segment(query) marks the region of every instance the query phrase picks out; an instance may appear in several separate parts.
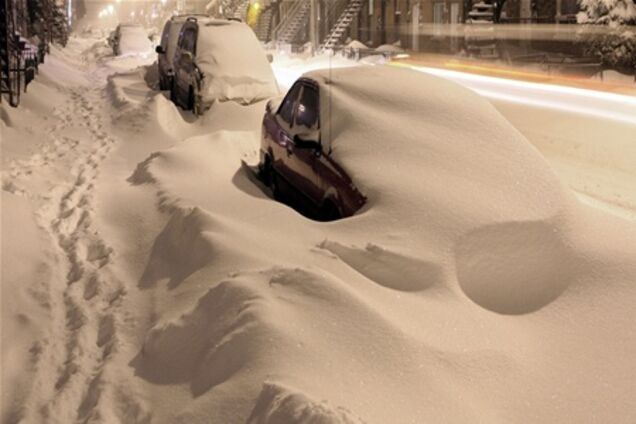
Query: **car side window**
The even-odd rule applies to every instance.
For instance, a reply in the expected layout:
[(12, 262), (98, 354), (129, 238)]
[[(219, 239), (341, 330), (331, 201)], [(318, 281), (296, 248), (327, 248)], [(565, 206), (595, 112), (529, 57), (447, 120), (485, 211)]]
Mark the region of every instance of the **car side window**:
[(278, 113), (285, 122), (291, 126), (293, 121), (293, 117), (295, 105), (301, 90), (302, 84), (295, 84), (285, 98), (280, 108)]
[(299, 102), (298, 101), (295, 117), (295, 125), (303, 126), (309, 129), (314, 129), (318, 127), (319, 121), (319, 98), (317, 89), (315, 87), (305, 84), (302, 91)]
[(182, 35), (180, 47), (184, 50), (188, 51), (194, 54), (196, 36), (194, 28), (187, 28)]

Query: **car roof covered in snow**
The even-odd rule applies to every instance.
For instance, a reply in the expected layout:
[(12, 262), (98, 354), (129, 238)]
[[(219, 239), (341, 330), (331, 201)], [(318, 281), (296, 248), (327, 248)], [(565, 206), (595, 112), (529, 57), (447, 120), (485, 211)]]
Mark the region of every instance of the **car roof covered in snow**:
[[(488, 193), (496, 201), (519, 208), (535, 210), (556, 197), (561, 197), (563, 191), (560, 183), (543, 157), (490, 103), (472, 91), (453, 82), (428, 74), (395, 66), (382, 65), (327, 69), (308, 72), (303, 76), (317, 82), (320, 88), (321, 128), (321, 141), (325, 150), (332, 149), (332, 155), (347, 171), (364, 193), (373, 197), (374, 193), (402, 193), (401, 198), (429, 199), (443, 194), (436, 192), (423, 196), (414, 194), (428, 189), (428, 184), (439, 187), (455, 183), (460, 202), (473, 198), (474, 193)], [(456, 203), (449, 210), (459, 207)]]
[(212, 19), (209, 15), (201, 14), (184, 14), (180, 15), (173, 15), (170, 19), (173, 21), (177, 21), (184, 22), (189, 18), (194, 18), (198, 21)]
[(151, 53), (152, 46), (145, 28), (136, 24), (125, 25), (120, 27), (120, 32), (119, 47), (121, 56), (122, 55), (145, 53)]
[(121, 29), (138, 29), (145, 30), (143, 26), (141, 24), (135, 23), (121, 23), (117, 26)]
[(206, 98), (218, 100), (233, 100), (243, 103), (250, 103), (278, 95), (279, 91), (272, 69), (262, 46), (251, 28), (244, 23), (230, 20), (213, 19), (199, 26), (199, 32), (197, 44), (197, 64), (203, 73), (210, 76), (205, 82), (205, 86), (201, 94)]

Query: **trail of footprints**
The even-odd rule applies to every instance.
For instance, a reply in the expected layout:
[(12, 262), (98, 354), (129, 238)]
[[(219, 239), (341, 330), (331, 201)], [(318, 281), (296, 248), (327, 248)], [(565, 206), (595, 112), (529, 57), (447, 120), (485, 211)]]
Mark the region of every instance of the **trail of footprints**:
[[(95, 183), (99, 173), (99, 167), (116, 143), (102, 128), (99, 116), (93, 109), (99, 100), (99, 90), (78, 89), (71, 92), (71, 99), (66, 109), (55, 111), (56, 122), (51, 131), (52, 143), (42, 145), (40, 151), (27, 160), (13, 163), (3, 179), (3, 189), (40, 200), (41, 207), (36, 213), (39, 224), (49, 232), (59, 248), (58, 262), (64, 270), (58, 281), (51, 281), (47, 302), (51, 318), (49, 337), (39, 345), (33, 391), (27, 409), (39, 411), (39, 416), (30, 417), (35, 421), (68, 423), (103, 421), (108, 414), (100, 413), (97, 408), (105, 387), (104, 380), (108, 372), (105, 366), (117, 348), (117, 318), (115, 313), (125, 294), (125, 287), (108, 268), (115, 253), (100, 236), (93, 223)], [(65, 185), (56, 185), (47, 193), (28, 193), (28, 178), (45, 166), (55, 167), (66, 162), (73, 164), (68, 171), (71, 180)], [(65, 127), (78, 122), (88, 130), (89, 139), (77, 140), (59, 135)]]

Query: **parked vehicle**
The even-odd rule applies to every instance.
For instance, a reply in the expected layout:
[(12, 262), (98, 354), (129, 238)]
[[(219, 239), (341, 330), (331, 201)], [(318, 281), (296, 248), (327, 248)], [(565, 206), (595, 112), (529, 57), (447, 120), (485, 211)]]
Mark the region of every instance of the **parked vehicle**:
[(201, 114), (216, 101), (235, 101), (242, 104), (249, 104), (279, 95), (278, 87), (266, 54), (253, 31), (248, 25), (234, 20), (214, 19), (199, 20), (195, 17), (188, 17), (182, 27), (173, 60), (174, 75), (171, 90), (171, 98), (185, 109)]
[(290, 188), (303, 197), (318, 213), (318, 217), (325, 220), (332, 220), (353, 215), (365, 203), (366, 199), (355, 186), (347, 173), (331, 156), (331, 147), (325, 149), (321, 135), (321, 110), (326, 110), (320, 106), (328, 99), (328, 93), (322, 92), (321, 87), (314, 79), (306, 76), (297, 80), (282, 101), (269, 100), (263, 122), (259, 170), (263, 182), (271, 188), (275, 198), (281, 195), (281, 181), (285, 188)]
[(147, 54), (151, 53), (152, 49), (151, 41), (145, 28), (139, 24), (127, 23), (119, 24), (115, 30), (110, 35), (108, 39), (108, 44), (112, 47), (114, 55), (119, 56), (126, 55)]
[(155, 50), (158, 55), (158, 66), (160, 90), (169, 90), (172, 84), (173, 76), (173, 61), (181, 29), (187, 18), (192, 17), (202, 22), (208, 15), (176, 15), (167, 20), (164, 26), (161, 37), (160, 44), (156, 46)]

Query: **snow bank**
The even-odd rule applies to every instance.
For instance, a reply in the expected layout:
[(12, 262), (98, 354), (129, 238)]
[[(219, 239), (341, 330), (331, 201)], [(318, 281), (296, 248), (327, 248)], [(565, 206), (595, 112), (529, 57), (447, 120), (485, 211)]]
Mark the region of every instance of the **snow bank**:
[[(148, 158), (138, 170), (139, 181), (155, 186), (161, 207), (173, 216), (157, 239), (144, 277), (145, 285), (159, 291), (163, 285), (188, 294), (188, 305), (159, 314), (183, 318), (159, 322), (150, 332), (139, 363), (144, 369), (141, 375), (160, 386), (187, 383), (188, 391), (205, 400), (181, 406), (178, 415), (224, 421), (229, 416), (248, 422), (417, 422), (423, 415), (437, 421), (522, 420), (531, 415), (550, 422), (566, 418), (552, 403), (552, 386), (566, 404), (584, 399), (588, 409), (567, 412), (583, 419), (592, 409), (610, 420), (626, 401), (630, 383), (620, 375), (631, 372), (629, 346), (636, 346), (636, 339), (624, 323), (633, 318), (631, 305), (636, 294), (630, 282), (636, 274), (634, 226), (581, 205), (561, 183), (540, 154), (486, 102), (473, 93), (439, 78), (391, 68), (368, 67), (311, 72), (331, 95), (331, 118), (322, 121), (323, 131), (330, 127), (333, 153), (369, 198), (368, 206), (355, 217), (332, 223), (315, 223), (264, 196), (241, 169), (240, 160), (255, 160), (260, 122), (256, 117), (245, 132), (216, 132), (191, 139)], [(166, 102), (157, 118), (175, 121), (173, 127), (191, 128)], [(603, 372), (615, 386), (599, 400), (594, 376)], [(163, 381), (152, 370), (176, 363), (175, 376)], [(575, 353), (595, 351), (600, 344), (612, 357), (600, 363), (595, 356)], [(225, 308), (243, 311), (230, 322)], [(562, 352), (559, 356), (539, 346), (552, 346)], [(221, 128), (221, 121), (207, 122), (208, 128)], [(395, 98), (395, 90), (410, 95)], [(219, 404), (229, 415), (219, 416)], [(514, 399), (529, 399), (529, 406)], [(194, 348), (182, 353), (183, 344)]]
[[(146, 160), (139, 180), (153, 185), (172, 218), (157, 237), (143, 280), (144, 287), (159, 292), (165, 287), (187, 300), (162, 308), (134, 365), (139, 376), (152, 384), (154, 394), (163, 398), (180, 386), (197, 400), (154, 406), (159, 416), (169, 412), (192, 422), (221, 421), (293, 423), (308, 422), (417, 422), (423, 415), (437, 421), (518, 421), (530, 415), (546, 421), (581, 418), (594, 411), (605, 419), (619, 418), (628, 404), (633, 372), (630, 352), (636, 342), (628, 322), (635, 318), (632, 306), (636, 291), (631, 283), (636, 271), (635, 227), (579, 204), (560, 184), (539, 154), (488, 105), (471, 93), (446, 82), (424, 78), (427, 102), (404, 99), (397, 111), (389, 115), (364, 88), (377, 71), (350, 71), (354, 83), (337, 72), (332, 74), (333, 99), (357, 104), (339, 121), (334, 118), (334, 153), (369, 193), (369, 207), (358, 216), (332, 223), (315, 223), (264, 196), (241, 171), (240, 160), (252, 157), (258, 146), (257, 125), (252, 132), (218, 132), (187, 140)], [(415, 116), (429, 129), (426, 133), (415, 123), (411, 131), (379, 132), (380, 113), (398, 123)], [(553, 407), (553, 396), (586, 407), (576, 410)], [(597, 375), (613, 383), (599, 398)], [(396, 81), (413, 82), (409, 73), (390, 70)], [(466, 115), (442, 115), (451, 106)], [(346, 112), (334, 104), (334, 116)]]
[(2, 257), (3, 264), (1, 273), (2, 287), (2, 324), (1, 345), (2, 369), (1, 373), (2, 387), (2, 400), (0, 414), (2, 421), (18, 420), (24, 415), (23, 406), (32, 387), (35, 370), (34, 363), (42, 346), (43, 336), (49, 316), (49, 305), (47, 305), (47, 291), (43, 282), (49, 278), (51, 273), (50, 265), (47, 261), (47, 239), (33, 218), (34, 212), (26, 198), (9, 193), (6, 187), (2, 189), (2, 223), (1, 227)]
[(252, 424), (284, 424), (301, 422), (315, 424), (363, 424), (363, 421), (351, 416), (347, 410), (341, 407), (335, 408), (331, 406), (326, 402), (319, 402), (312, 399), (303, 393), (276, 383), (265, 383), (256, 405), (247, 423)]
[(197, 50), (197, 64), (205, 74), (204, 85), (200, 93), (207, 101), (222, 100), (233, 100), (244, 104), (248, 104), (274, 96), (278, 94), (278, 87), (270, 65), (263, 49), (251, 28), (240, 22), (220, 20), (207, 22), (200, 25)]

